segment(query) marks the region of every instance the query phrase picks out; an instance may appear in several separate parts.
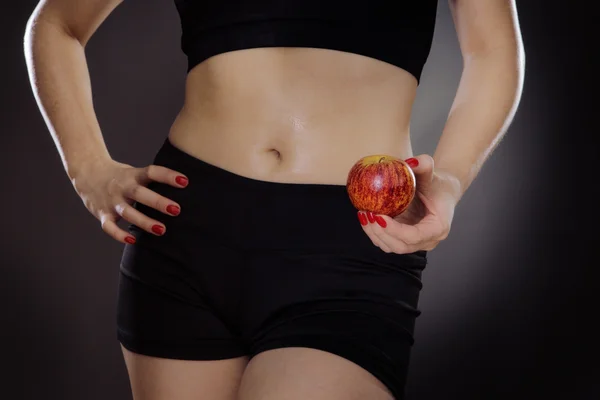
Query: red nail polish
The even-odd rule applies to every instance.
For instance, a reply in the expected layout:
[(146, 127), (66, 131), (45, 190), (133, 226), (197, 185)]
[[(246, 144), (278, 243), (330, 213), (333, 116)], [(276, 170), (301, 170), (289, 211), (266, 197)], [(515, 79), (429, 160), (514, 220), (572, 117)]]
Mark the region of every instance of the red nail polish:
[(357, 214), (358, 216), (358, 218), (361, 224), (362, 225), (364, 226), (368, 224), (367, 219), (363, 213), (359, 211)]
[(157, 234), (160, 235), (162, 235), (164, 232), (164, 227), (160, 225), (153, 225), (152, 227), (152, 231)]
[(404, 161), (412, 168), (414, 168), (418, 167), (419, 163), (417, 159), (415, 158), (409, 158)]
[(186, 186), (187, 186), (189, 181), (188, 180), (186, 177), (182, 176), (177, 176), (175, 179), (178, 184), (185, 187)]
[(168, 213), (169, 213), (176, 216), (180, 214), (180, 209), (178, 206), (172, 205), (168, 205), (166, 209)]
[(136, 240), (135, 238), (131, 236), (128, 236), (124, 239), (126, 243), (131, 244), (135, 244)]
[(386, 221), (380, 216), (376, 215), (375, 218), (376, 222), (382, 227), (385, 228), (387, 225)]
[(367, 216), (370, 223), (374, 223), (375, 221), (375, 217), (373, 213), (371, 212), (367, 212)]

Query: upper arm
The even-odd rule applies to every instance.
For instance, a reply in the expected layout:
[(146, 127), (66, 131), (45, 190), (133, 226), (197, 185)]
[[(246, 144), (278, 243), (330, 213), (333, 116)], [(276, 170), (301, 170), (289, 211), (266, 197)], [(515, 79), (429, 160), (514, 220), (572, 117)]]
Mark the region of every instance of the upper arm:
[(87, 42), (100, 25), (123, 0), (40, 0), (30, 19), (30, 25), (40, 21), (50, 22), (56, 24), (62, 28), (70, 35), (78, 40), (83, 44)]
[(516, 7), (515, 0), (449, 0), (450, 7), (454, 21), (461, 50), (464, 57), (472, 57), (498, 50), (505, 50), (518, 57), (522, 51), (522, 42)]

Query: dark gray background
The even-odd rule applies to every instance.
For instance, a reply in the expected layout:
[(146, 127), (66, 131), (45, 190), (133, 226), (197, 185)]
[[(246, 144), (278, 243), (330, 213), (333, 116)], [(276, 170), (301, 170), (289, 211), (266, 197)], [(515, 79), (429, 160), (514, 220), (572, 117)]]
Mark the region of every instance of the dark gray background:
[[(508, 134), (458, 206), (450, 237), (431, 253), (425, 275), (408, 391), (411, 399), (553, 399), (590, 400), (600, 398), (598, 329), (592, 324), (598, 317), (597, 261), (593, 261), (598, 243), (598, 192), (594, 168), (598, 161), (597, 130), (591, 122), (592, 89), (590, 55), (597, 52), (581, 10), (561, 6), (568, 2), (519, 1), (519, 9), (527, 56), (526, 83), (520, 109)], [(128, 380), (114, 331), (117, 272), (122, 246), (106, 236), (72, 189), (30, 91), (22, 51), (22, 36), (25, 23), (36, 2), (23, 0), (1, 8), (0, 17), (1, 64), (0, 204), (3, 214), (0, 254), (2, 300), (0, 304), (1, 352), (0, 397), (15, 399), (130, 399)], [(151, 162), (182, 102), (186, 64), (179, 47), (179, 20), (171, 0), (128, 0), (104, 23), (89, 44), (87, 51), (97, 113), (111, 154), (119, 161), (141, 166)], [(415, 108), (412, 129), (416, 153), (433, 152), (459, 80), (461, 59), (446, 1), (440, 0), (439, 17), (431, 56), (426, 67)]]

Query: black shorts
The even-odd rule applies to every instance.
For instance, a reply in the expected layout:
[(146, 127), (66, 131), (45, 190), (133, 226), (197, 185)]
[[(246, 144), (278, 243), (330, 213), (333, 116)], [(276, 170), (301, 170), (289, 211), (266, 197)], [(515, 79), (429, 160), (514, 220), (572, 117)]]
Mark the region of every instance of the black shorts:
[(119, 341), (130, 351), (156, 357), (192, 360), (217, 360), (247, 355), (251, 357), (265, 350), (286, 347), (308, 347), (330, 352), (354, 362), (381, 380), (398, 399), (403, 398), (416, 317), (420, 314), (417, 305), (422, 284), (421, 275), (427, 261), (425, 251), (402, 255), (386, 253), (374, 245), (363, 231), (344, 185), (281, 183), (269, 182), (243, 177), (200, 160), (178, 149), (167, 139), (153, 161), (187, 175), (190, 184), (184, 190), (153, 181), (149, 188), (181, 204), (181, 215), (173, 217), (138, 203), (135, 208), (166, 225), (166, 233), (159, 238), (130, 224), (129, 230), (137, 239), (136, 244), (125, 247), (121, 263), (117, 319)]

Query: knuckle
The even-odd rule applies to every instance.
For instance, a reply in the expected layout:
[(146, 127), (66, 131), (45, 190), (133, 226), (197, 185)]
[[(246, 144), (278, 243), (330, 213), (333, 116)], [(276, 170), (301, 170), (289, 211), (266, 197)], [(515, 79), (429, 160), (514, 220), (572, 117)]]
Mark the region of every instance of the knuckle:
[(121, 196), (128, 191), (128, 186), (124, 179), (119, 179), (118, 177), (114, 177), (109, 180), (107, 187), (107, 191), (110, 197), (114, 197)]
[(162, 210), (166, 207), (163, 207), (163, 202), (161, 198), (158, 198), (154, 200), (153, 204), (155, 209), (160, 210)]
[(385, 253), (391, 253), (393, 252), (391, 248), (388, 246), (384, 245), (380, 247)]
[(375, 240), (374, 241), (371, 237), (371, 242), (372, 242), (374, 246), (381, 248), (381, 246), (379, 242)]
[(105, 228), (107, 225), (109, 221), (109, 216), (106, 212), (100, 211), (99, 214), (99, 219), (102, 227)]
[(109, 223), (108, 224), (109, 220), (107, 219), (101, 219), (101, 224), (100, 222), (101, 228), (105, 233), (110, 234), (112, 230)]
[(424, 250), (429, 251), (430, 251), (436, 248), (439, 243), (440, 242), (436, 242), (438, 241), (431, 243), (424, 247)]
[(140, 189), (140, 185), (136, 183), (134, 184), (128, 185), (126, 190), (125, 193), (126, 196), (132, 198), (136, 198), (134, 197), (138, 196)]
[(414, 238), (407, 237), (402, 239), (407, 245), (412, 246), (413, 246), (420, 242), (419, 241), (418, 239)]
[(146, 167), (145, 168), (145, 177), (150, 180), (156, 180), (157, 175), (158, 173), (159, 167), (153, 164), (151, 164)]
[(450, 230), (449, 227), (445, 226), (444, 226), (438, 236), (439, 239), (443, 240), (447, 238), (449, 234)]
[(393, 246), (392, 245), (391, 250), (392, 252), (398, 254), (400, 254), (404, 252), (404, 250), (401, 245), (397, 244)]
[(136, 184), (139, 185), (145, 185), (150, 181), (149, 177), (150, 171), (150, 166), (140, 168), (136, 168), (133, 170), (134, 172), (133, 178)]
[(414, 230), (416, 231), (407, 232), (407, 234), (406, 235), (402, 235), (402, 237), (398, 237), (398, 239), (403, 241), (406, 245), (410, 246), (414, 246), (419, 244), (423, 242), (425, 237), (427, 236), (427, 234), (418, 230)]
[(126, 205), (122, 203), (119, 203), (115, 205), (115, 211), (119, 216), (124, 217), (127, 213), (127, 207)]

